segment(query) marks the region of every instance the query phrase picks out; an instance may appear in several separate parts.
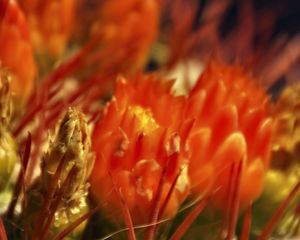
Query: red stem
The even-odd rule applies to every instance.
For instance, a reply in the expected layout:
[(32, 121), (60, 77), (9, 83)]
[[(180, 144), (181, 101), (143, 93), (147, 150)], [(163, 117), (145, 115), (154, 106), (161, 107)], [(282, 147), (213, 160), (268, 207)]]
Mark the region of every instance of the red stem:
[[(219, 239), (224, 239), (224, 234), (227, 235), (228, 226), (229, 220), (230, 212), (232, 201), (231, 202), (233, 191), (233, 177), (229, 177), (226, 191), (227, 193), (227, 198), (225, 199), (226, 203), (225, 215), (224, 216), (222, 220), (222, 223), (220, 235)], [(230, 176), (234, 176), (234, 164), (231, 164), (230, 171)]]
[(33, 236), (39, 236), (40, 230), (41, 232), (41, 227), (38, 226), (43, 226), (45, 221), (45, 216), (47, 216), (47, 211), (48, 213), (51, 203), (51, 201), (55, 192), (57, 184), (63, 168), (65, 159), (65, 156), (63, 156), (57, 168), (50, 185), (48, 189), (47, 194), (43, 203), (43, 205), (41, 208), (41, 210), (37, 218), (35, 229)]
[(251, 225), (252, 217), (251, 218), (252, 205), (251, 205), (247, 208), (246, 212), (246, 216), (245, 214), (243, 228), (241, 233), (240, 240), (248, 240), (249, 238)]
[(55, 196), (55, 200), (51, 207), (51, 208), (48, 214), (47, 215), (45, 224), (41, 227), (43, 227), (40, 236), (36, 239), (40, 240), (44, 240), (46, 237), (55, 214), (61, 201), (65, 191), (70, 184), (70, 180), (71, 181), (73, 176), (75, 175), (78, 170), (75, 166), (69, 171), (69, 172), (65, 180), (61, 186), (61, 187)]
[[(25, 185), (26, 187), (30, 185), (34, 175), (34, 171), (36, 167), (41, 149), (43, 140), (43, 135), (45, 131), (45, 113), (43, 110), (40, 114), (39, 119), (40, 124), (37, 133), (36, 140), (34, 143), (35, 147), (31, 157), (31, 160), (28, 166), (28, 169), (25, 176)], [(45, 105), (45, 98), (43, 100), (43, 104), (41, 105)]]
[(85, 214), (76, 220), (67, 227), (61, 232), (54, 237), (53, 240), (62, 240), (69, 234), (77, 227), (83, 222), (88, 219), (99, 210), (99, 206), (96, 207)]
[(119, 198), (121, 205), (123, 214), (125, 221), (126, 224), (129, 230), (129, 240), (136, 240), (133, 224), (130, 212), (128, 206), (124, 197), (121, 191), (121, 189), (118, 189), (116, 183), (115, 183), (111, 172), (109, 172), (109, 175), (111, 179), (113, 186), (115, 192)]
[(31, 148), (32, 138), (31, 140), (31, 135), (32, 134), (28, 133), (27, 139), (25, 147), (25, 151), (23, 156), (22, 161), (21, 167), (19, 172), (16, 184), (14, 190), (12, 198), (12, 200), (9, 205), (8, 209), (6, 213), (7, 218), (12, 218), (14, 213), (15, 208), (20, 195), (20, 193), (22, 189), (22, 184), (24, 184), (24, 177), (26, 172), (30, 157)]
[(300, 188), (300, 181), (299, 181), (292, 190), (288, 196), (284, 200), (273, 214), (269, 221), (264, 228), (258, 240), (265, 240), (269, 239), (269, 237), (274, 229), (276, 225), (281, 219), (288, 206), (292, 200), (298, 192)]
[(178, 153), (177, 152), (168, 157), (166, 164), (163, 169), (159, 182), (158, 187), (156, 192), (155, 197), (153, 200), (153, 205), (150, 217), (150, 221), (148, 222), (152, 225), (148, 228), (147, 234), (146, 232), (145, 240), (150, 240), (154, 239), (154, 237), (157, 225), (159, 213), (160, 211), (160, 205), (162, 197), (162, 193), (164, 184), (166, 177), (167, 171), (169, 164), (169, 162), (175, 160), (173, 159), (178, 157)]
[(241, 160), (238, 164), (236, 174), (233, 175), (234, 181), (233, 190), (231, 207), (230, 212), (228, 229), (227, 234), (227, 240), (232, 240), (234, 236), (239, 209), (239, 205), (240, 185), (240, 180), (243, 161)]
[(0, 239), (3, 240), (7, 240), (7, 236), (3, 222), (1, 216), (0, 219)]
[(195, 207), (187, 216), (177, 229), (173, 234), (170, 239), (171, 240), (180, 240), (181, 238), (190, 226), (199, 215), (206, 206), (208, 202), (208, 197), (207, 197), (203, 199), (195, 206)]
[(181, 168), (179, 172), (176, 176), (169, 190), (166, 198), (162, 205), (162, 206), (159, 212), (158, 219), (159, 220), (161, 219), (168, 204), (173, 192), (179, 177), (180, 177), (182, 170)]
[[(38, 88), (39, 92), (35, 91), (30, 98), (27, 105), (27, 110), (28, 110), (32, 109), (23, 119), (18, 125), (15, 130), (13, 134), (14, 136), (18, 136), (26, 126), (42, 108), (41, 104), (36, 104), (39, 98), (38, 96), (39, 94), (46, 95), (47, 92), (49, 92), (49, 89), (53, 88), (58, 81), (63, 78), (69, 75), (74, 71), (80, 67), (84, 58), (95, 45), (100, 37), (94, 37), (90, 42), (86, 44), (86, 46), (71, 58), (61, 65), (47, 76), (42, 82), (41, 86)], [(49, 101), (53, 94), (49, 94), (46, 100)], [(33, 109), (32, 106), (36, 106)]]

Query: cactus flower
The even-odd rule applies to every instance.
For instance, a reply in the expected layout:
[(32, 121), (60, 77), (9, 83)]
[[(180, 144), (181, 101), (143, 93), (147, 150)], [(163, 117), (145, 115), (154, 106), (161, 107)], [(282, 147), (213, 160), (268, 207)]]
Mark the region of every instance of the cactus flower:
[(189, 140), (191, 154), (189, 172), (191, 178), (192, 190), (195, 194), (203, 191), (201, 187), (197, 187), (199, 180), (204, 178), (211, 179), (211, 184), (215, 190), (219, 188), (216, 193), (216, 203), (223, 204), (228, 194), (228, 184), (231, 177), (231, 168), (232, 164), (238, 165), (241, 160), (242, 164), (241, 174), (239, 182), (240, 194), (240, 205), (246, 206), (257, 198), (261, 193), (263, 189), (265, 176), (269, 166), (271, 147), (271, 138), (273, 130), (273, 121), (269, 114), (268, 98), (264, 91), (257, 86), (251, 77), (238, 66), (231, 66), (212, 61), (199, 79), (189, 95), (186, 117), (196, 119), (195, 125)]
[[(115, 209), (120, 210), (120, 205), (116, 194), (108, 194), (113, 188), (113, 182), (120, 188), (135, 222), (148, 222), (153, 202), (157, 193), (160, 178), (165, 167), (167, 167), (166, 177), (162, 187), (162, 202), (166, 197), (177, 175), (181, 171), (180, 176), (177, 181), (164, 215), (171, 216), (175, 214), (178, 208), (189, 192), (189, 179), (187, 175), (188, 162), (185, 156), (184, 144), (188, 129), (189, 121), (182, 120), (184, 103), (184, 97), (174, 97), (170, 92), (172, 84), (161, 82), (153, 76), (139, 76), (127, 82), (124, 78), (120, 78), (117, 82), (115, 95), (107, 106), (102, 120), (96, 124), (92, 137), (93, 148), (96, 153), (95, 165), (91, 177), (91, 189), (94, 196), (98, 201), (107, 200), (109, 210)], [(116, 217), (121, 216), (118, 211), (108, 215)], [(144, 95), (147, 90), (147, 96)]]
[(223, 65), (212, 61), (188, 96), (175, 96), (170, 92), (171, 84), (153, 80), (153, 76), (139, 76), (128, 82), (123, 79), (118, 81), (115, 95), (107, 106), (102, 119), (96, 124), (93, 134), (93, 148), (96, 153), (96, 163), (91, 177), (92, 193), (97, 200), (107, 200), (110, 209), (118, 209), (118, 198), (113, 194), (108, 194), (114, 187), (113, 183), (122, 190), (133, 217), (138, 221), (146, 221), (158, 188), (158, 183), (169, 157), (176, 153), (176, 158), (171, 160), (167, 168), (167, 176), (163, 184), (161, 196), (166, 196), (176, 176), (180, 172), (174, 191), (166, 209), (165, 216), (173, 216), (189, 193), (197, 197), (213, 194), (216, 205), (221, 207), (227, 199), (229, 179), (233, 177), (230, 169), (233, 164), (237, 165), (242, 162), (239, 197), (241, 206), (246, 206), (257, 198), (262, 192), (265, 176), (269, 166), (273, 122), (268, 113), (268, 99), (265, 94), (240, 67)]
[[(150, 48), (158, 34), (159, 28), (160, 6), (160, 0), (146, 0), (142, 1), (138, 0), (125, 0), (121, 2), (117, 0), (104, 0), (99, 9), (98, 19), (93, 27), (93, 32), (103, 36), (102, 42), (100, 44), (104, 47), (113, 47), (118, 50), (115, 55), (116, 59), (121, 56), (126, 59), (123, 63), (122, 71), (130, 71), (142, 70), (146, 63)], [(117, 66), (117, 71), (120, 71), (119, 66)]]
[(13, 0), (8, 0), (5, 12), (3, 16), (0, 20), (0, 61), (3, 66), (10, 69), (14, 76), (11, 86), (12, 92), (18, 97), (22, 99), (27, 98), (31, 92), (33, 88), (34, 84), (34, 79), (36, 72), (36, 68), (33, 56), (32, 48), (29, 35), (27, 23), (24, 15), (17, 3)]
[(73, 29), (74, 18), (75, 16), (76, 0), (63, 0), (59, 1), (53, 0), (49, 0), (45, 1), (41, 0), (36, 1), (28, 0), (21, 0), (20, 3), (24, 10), (27, 16), (30, 27), (30, 33), (32, 42), (35, 49), (38, 53), (46, 53), (55, 58), (60, 57), (64, 51), (68, 42)]

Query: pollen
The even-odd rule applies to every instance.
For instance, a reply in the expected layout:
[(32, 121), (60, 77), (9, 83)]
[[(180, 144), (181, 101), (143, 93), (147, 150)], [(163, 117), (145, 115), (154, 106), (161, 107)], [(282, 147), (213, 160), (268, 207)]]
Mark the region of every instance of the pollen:
[(153, 115), (150, 109), (145, 109), (140, 106), (132, 106), (134, 107), (129, 107), (129, 110), (132, 115), (137, 119), (138, 123), (138, 125), (137, 130), (146, 134), (148, 134), (152, 132), (159, 127), (158, 126), (158, 125), (153, 117)]

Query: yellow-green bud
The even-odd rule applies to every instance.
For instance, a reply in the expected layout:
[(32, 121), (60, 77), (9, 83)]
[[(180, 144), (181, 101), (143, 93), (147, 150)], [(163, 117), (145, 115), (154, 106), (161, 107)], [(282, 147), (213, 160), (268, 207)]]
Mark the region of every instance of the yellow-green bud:
[(0, 68), (0, 192), (6, 187), (11, 175), (15, 165), (17, 159), (17, 155), (16, 144), (12, 136), (8, 130), (8, 126), (10, 118), (11, 112), (11, 100), (9, 90), (9, 83), (10, 81), (8, 73), (4, 70)]
[[(53, 198), (48, 210), (54, 212), (54, 217), (51, 228), (51, 232), (58, 232), (73, 222), (88, 211), (88, 206), (86, 198), (89, 186), (88, 179), (92, 169), (94, 161), (94, 156), (91, 151), (90, 135), (87, 123), (83, 114), (73, 108), (69, 108), (65, 116), (60, 123), (54, 138), (50, 141), (50, 145), (47, 151), (42, 158), (41, 169), (41, 175), (29, 191), (29, 207), (32, 214), (33, 226), (37, 224), (37, 220), (36, 215), (39, 215), (44, 202), (50, 199), (45, 199), (49, 191), (51, 185), (56, 184)], [(58, 196), (58, 192), (63, 193), (57, 207), (52, 204)], [(58, 175), (58, 182), (54, 181)]]

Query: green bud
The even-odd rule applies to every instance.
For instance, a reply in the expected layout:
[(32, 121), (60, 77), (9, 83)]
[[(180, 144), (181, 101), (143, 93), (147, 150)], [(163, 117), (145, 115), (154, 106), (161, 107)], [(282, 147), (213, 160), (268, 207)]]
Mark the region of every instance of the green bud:
[(11, 99), (9, 91), (9, 82), (10, 82), (8, 73), (2, 69), (0, 71), (0, 129), (0, 192), (2, 192), (8, 183), (16, 162), (17, 158), (17, 153), (16, 144), (12, 136), (8, 130), (7, 126), (9, 122), (11, 113)]
[[(55, 184), (54, 196), (50, 200), (49, 212), (55, 212), (51, 228), (51, 233), (59, 232), (84, 214), (89, 210), (86, 197), (88, 193), (89, 183), (87, 182), (93, 166), (94, 160), (94, 155), (91, 151), (91, 146), (90, 135), (87, 123), (83, 114), (73, 108), (69, 108), (65, 116), (60, 123), (58, 128), (52, 140), (50, 140), (49, 148), (42, 158), (41, 167), (41, 175), (29, 191), (29, 207), (31, 215), (32, 226), (36, 226), (37, 217), (40, 213), (43, 203), (50, 199), (44, 199), (48, 197), (49, 190), (51, 185)], [(53, 204), (58, 196), (58, 193), (63, 194), (57, 207)], [(79, 235), (76, 231), (71, 234)], [(55, 180), (58, 175), (58, 181)], [(59, 171), (59, 166), (62, 170)]]
[(14, 140), (7, 130), (0, 127), (0, 191), (1, 191), (6, 187), (11, 175), (17, 160), (16, 147), (15, 141)]

